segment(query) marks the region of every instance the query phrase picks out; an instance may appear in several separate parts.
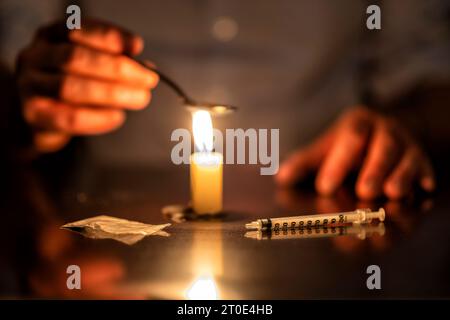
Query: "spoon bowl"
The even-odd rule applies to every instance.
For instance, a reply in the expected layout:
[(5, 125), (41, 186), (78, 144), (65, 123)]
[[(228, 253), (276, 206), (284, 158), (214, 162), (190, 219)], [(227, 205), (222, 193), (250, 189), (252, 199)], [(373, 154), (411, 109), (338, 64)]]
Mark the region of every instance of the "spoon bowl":
[(194, 103), (190, 102), (189, 104), (184, 104), (185, 108), (192, 112), (194, 112), (198, 110), (205, 110), (209, 112), (211, 114), (215, 116), (220, 116), (229, 114), (237, 111), (237, 107), (229, 105), (220, 104), (206, 103)]

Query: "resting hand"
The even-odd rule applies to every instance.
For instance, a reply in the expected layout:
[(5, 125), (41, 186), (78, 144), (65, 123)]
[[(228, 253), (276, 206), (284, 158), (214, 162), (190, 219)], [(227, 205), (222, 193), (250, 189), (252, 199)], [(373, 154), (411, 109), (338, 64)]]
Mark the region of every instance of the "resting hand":
[(359, 107), (350, 110), (343, 114), (330, 129), (310, 145), (296, 152), (283, 163), (276, 178), (280, 185), (289, 186), (303, 179), (310, 173), (316, 173), (315, 185), (316, 189), (320, 194), (327, 195), (333, 194), (343, 183), (348, 174), (355, 169), (359, 170), (355, 190), (358, 197), (369, 200), (385, 194), (389, 199), (397, 199), (406, 196), (416, 183), (427, 192), (433, 191), (435, 187), (435, 180), (432, 166), (427, 156), (418, 144), (401, 124), (394, 119), (379, 114), (365, 108)]

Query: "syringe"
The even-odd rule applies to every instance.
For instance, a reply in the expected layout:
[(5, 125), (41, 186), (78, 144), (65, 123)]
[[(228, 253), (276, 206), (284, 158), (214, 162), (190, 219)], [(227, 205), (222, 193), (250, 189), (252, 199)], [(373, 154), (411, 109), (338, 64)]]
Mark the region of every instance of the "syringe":
[(288, 240), (299, 239), (322, 238), (345, 236), (353, 236), (363, 240), (376, 234), (379, 236), (384, 236), (385, 232), (385, 225), (381, 222), (375, 225), (369, 224), (361, 224), (337, 226), (326, 226), (297, 228), (272, 231), (273, 230), (257, 230), (247, 231), (244, 236), (248, 238), (259, 240)]
[(384, 221), (385, 217), (385, 210), (381, 208), (377, 211), (372, 211), (369, 209), (358, 209), (354, 211), (338, 213), (324, 214), (311, 215), (288, 217), (259, 219), (245, 225), (247, 229), (258, 230), (275, 230), (308, 227), (339, 225), (358, 223), (370, 223), (373, 219), (377, 219), (380, 221)]

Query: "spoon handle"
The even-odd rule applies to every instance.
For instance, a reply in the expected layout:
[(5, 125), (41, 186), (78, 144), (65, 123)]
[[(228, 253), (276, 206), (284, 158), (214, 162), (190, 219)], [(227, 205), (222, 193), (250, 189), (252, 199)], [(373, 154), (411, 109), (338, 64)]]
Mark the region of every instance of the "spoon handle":
[(190, 99), (181, 87), (177, 84), (170, 78), (158, 69), (143, 61), (138, 60), (136, 59), (132, 59), (147, 69), (158, 74), (159, 78), (175, 91), (182, 100), (183, 104), (186, 105), (193, 105), (192, 99)]

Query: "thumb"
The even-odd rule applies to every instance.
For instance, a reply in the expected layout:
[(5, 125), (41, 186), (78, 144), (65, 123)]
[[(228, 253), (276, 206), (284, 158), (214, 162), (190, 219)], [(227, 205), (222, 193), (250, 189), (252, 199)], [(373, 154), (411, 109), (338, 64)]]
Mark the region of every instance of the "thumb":
[(310, 145), (297, 151), (290, 156), (282, 164), (276, 177), (276, 182), (281, 186), (291, 186), (297, 182), (302, 180), (310, 173), (317, 170), (330, 147), (335, 136), (334, 129), (330, 129)]

